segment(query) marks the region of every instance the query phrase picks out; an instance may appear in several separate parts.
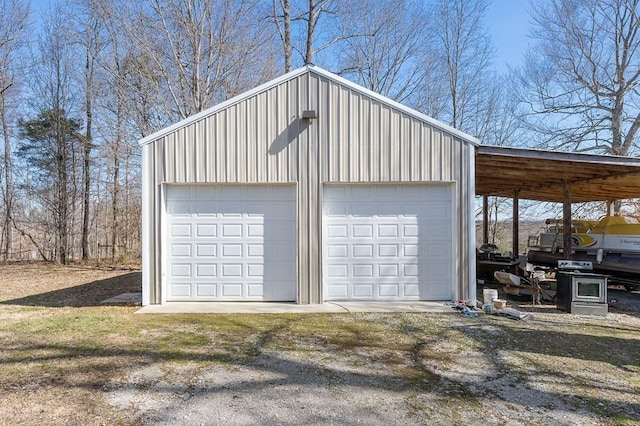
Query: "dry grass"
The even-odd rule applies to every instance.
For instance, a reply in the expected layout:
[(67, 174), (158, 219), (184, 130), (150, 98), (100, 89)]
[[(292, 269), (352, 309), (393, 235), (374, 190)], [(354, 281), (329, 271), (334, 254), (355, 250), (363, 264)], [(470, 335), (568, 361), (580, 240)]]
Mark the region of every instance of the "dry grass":
[(582, 423), (589, 424), (640, 424), (640, 320), (636, 314), (616, 313), (603, 318), (539, 312), (532, 323), (482, 315), (476, 319), (457, 314), (171, 315), (134, 315), (135, 307), (100, 306), (100, 299), (140, 289), (140, 272), (83, 266), (64, 268), (41, 264), (0, 266), (0, 414), (0, 424), (128, 424), (153, 423), (166, 404), (178, 404), (200, 395), (221, 393), (220, 379), (241, 381), (256, 380), (243, 392), (251, 392), (263, 385), (268, 393), (275, 384), (259, 380), (276, 375), (287, 385), (303, 388), (314, 378), (327, 384), (328, 392), (342, 392), (345, 386), (359, 389), (359, 397), (382, 393), (397, 396), (404, 410), (397, 423), (450, 423), (455, 421), (520, 424)]

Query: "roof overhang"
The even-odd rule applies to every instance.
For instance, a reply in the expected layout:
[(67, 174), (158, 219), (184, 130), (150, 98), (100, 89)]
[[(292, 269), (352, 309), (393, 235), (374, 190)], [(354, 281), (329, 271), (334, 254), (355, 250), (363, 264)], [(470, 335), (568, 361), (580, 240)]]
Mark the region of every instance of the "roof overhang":
[(456, 137), (468, 144), (475, 146), (479, 145), (479, 139), (463, 132), (393, 100), (312, 64), (308, 64), (250, 90), (209, 108), (199, 113), (186, 118), (172, 125), (140, 139), (138, 143), (143, 146), (153, 142), (169, 134), (214, 114), (253, 96), (306, 73), (313, 73), (338, 83), (349, 89), (367, 96), (406, 114), (412, 116)]
[(640, 198), (640, 158), (546, 151), (540, 150), (481, 145), (476, 148), (476, 194), (512, 198), (517, 191), (519, 199), (555, 202), (563, 202), (563, 190), (565, 182), (569, 184), (571, 202), (601, 201)]

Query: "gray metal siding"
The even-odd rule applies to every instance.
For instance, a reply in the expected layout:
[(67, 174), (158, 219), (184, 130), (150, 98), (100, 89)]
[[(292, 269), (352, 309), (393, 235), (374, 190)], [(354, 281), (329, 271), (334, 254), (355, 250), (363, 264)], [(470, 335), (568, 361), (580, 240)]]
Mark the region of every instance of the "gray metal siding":
[[(457, 253), (458, 292), (465, 294), (468, 286), (468, 228), (467, 217), (468, 201), (467, 168), (469, 157), (474, 155), (474, 146), (418, 118), (384, 103), (377, 99), (312, 71), (308, 71), (242, 100), (199, 120), (195, 121), (143, 146), (143, 155), (149, 156), (146, 186), (150, 205), (154, 210), (146, 229), (149, 236), (149, 263), (150, 303), (161, 303), (161, 184), (167, 182), (190, 183), (296, 183), (298, 191), (298, 303), (322, 303), (321, 250), (322, 183), (371, 182), (410, 182), (457, 181)], [(299, 118), (302, 110), (316, 109), (317, 118), (309, 122)]]

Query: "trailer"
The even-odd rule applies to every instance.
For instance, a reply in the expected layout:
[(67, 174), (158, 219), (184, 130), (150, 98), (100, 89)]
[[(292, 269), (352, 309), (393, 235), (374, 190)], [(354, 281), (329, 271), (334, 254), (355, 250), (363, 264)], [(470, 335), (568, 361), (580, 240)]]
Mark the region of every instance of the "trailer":
[(563, 245), (563, 230), (557, 220), (553, 219), (546, 220), (547, 229), (538, 235), (529, 238), (527, 252), (527, 263), (550, 268), (554, 268), (559, 260), (570, 258), (579, 261), (592, 261), (595, 273), (606, 275), (610, 277), (609, 282), (623, 285), (628, 291), (640, 290), (640, 223), (629, 223), (623, 216), (606, 216), (597, 221), (584, 221), (576, 220), (571, 222), (571, 237), (572, 251), (571, 256), (566, 256)]

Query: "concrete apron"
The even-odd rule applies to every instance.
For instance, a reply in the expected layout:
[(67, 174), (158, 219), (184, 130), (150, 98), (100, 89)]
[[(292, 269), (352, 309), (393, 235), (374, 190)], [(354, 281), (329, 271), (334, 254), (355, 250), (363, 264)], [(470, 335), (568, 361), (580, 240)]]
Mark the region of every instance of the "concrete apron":
[(322, 304), (305, 304), (266, 302), (173, 302), (160, 305), (148, 305), (135, 312), (140, 314), (153, 313), (215, 313), (219, 314), (238, 313), (255, 313), (259, 314), (270, 313), (339, 313), (362, 312), (454, 312), (450, 306), (446, 306), (443, 302), (429, 302), (423, 301), (407, 302), (385, 301), (341, 301), (337, 302), (326, 302)]

